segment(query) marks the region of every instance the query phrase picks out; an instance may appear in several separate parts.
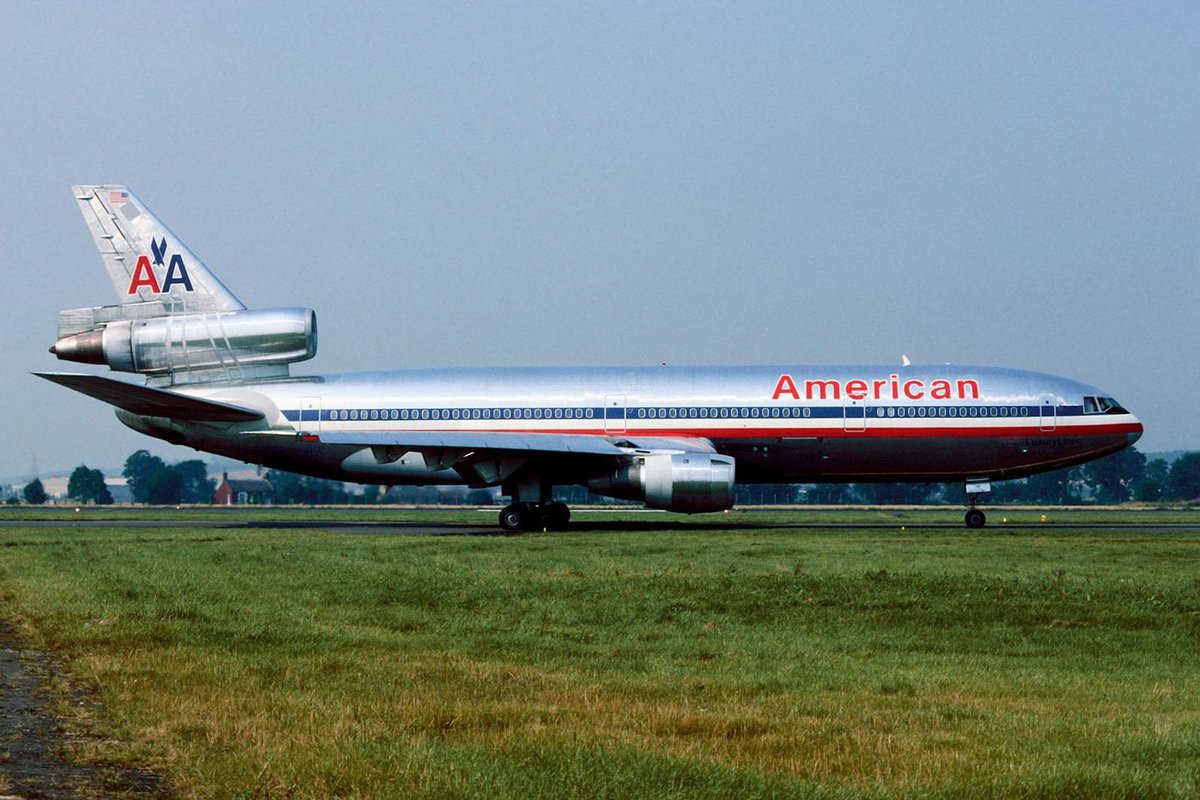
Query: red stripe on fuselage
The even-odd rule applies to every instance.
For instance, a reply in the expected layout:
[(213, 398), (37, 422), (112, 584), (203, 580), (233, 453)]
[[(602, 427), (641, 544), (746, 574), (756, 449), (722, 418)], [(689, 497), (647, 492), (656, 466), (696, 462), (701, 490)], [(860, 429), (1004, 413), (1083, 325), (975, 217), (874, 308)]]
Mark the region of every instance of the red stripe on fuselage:
[(407, 431), (445, 431), (491, 433), (516, 433), (550, 435), (592, 435), (612, 438), (629, 437), (729, 439), (842, 437), (849, 438), (996, 438), (1126, 434), (1143, 432), (1141, 423), (1115, 423), (1111, 424), (1059, 425), (1053, 429), (1042, 429), (1035, 425), (1020, 426), (908, 427), (868, 425), (865, 430), (847, 430), (842, 427), (762, 428), (630, 428), (623, 431), (576, 428), (494, 428), (430, 427), (370, 428), (370, 430)]

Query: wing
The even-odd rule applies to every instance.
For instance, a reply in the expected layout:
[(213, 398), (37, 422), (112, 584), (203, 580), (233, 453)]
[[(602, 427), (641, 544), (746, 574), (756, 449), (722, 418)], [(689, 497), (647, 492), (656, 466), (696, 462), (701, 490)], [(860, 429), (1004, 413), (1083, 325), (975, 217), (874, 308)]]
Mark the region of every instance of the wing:
[(366, 447), (398, 448), (402, 451), (421, 451), (448, 448), (471, 450), (493, 450), (536, 453), (623, 456), (641, 452), (677, 451), (714, 453), (715, 449), (707, 439), (645, 438), (632, 439), (582, 434), (523, 433), (458, 431), (367, 432), (319, 433), (319, 441), (329, 444), (356, 445)]
[[(382, 465), (402, 459), (407, 453), (419, 453), (427, 466), (435, 470), (453, 469), (471, 483), (489, 485), (501, 482), (529, 462), (553, 462), (559, 465), (595, 465), (597, 459), (607, 459), (615, 463), (641, 454), (658, 453), (716, 453), (710, 440), (699, 438), (644, 438), (632, 439), (597, 435), (468, 431), (411, 431), (389, 432), (364, 431), (339, 433), (325, 432), (309, 437), (326, 444), (360, 447), (364, 450), (354, 456), (360, 468), (372, 462)], [(261, 432), (247, 432), (257, 436)]]
[(495, 450), (568, 454), (584, 454), (618, 456), (626, 452), (609, 440), (599, 436), (523, 433), (503, 433), (441, 431), (415, 432), (373, 432), (321, 433), (318, 438), (324, 443), (389, 448), (395, 448), (400, 452), (415, 451), (419, 452), (447, 448), (470, 450)]
[(159, 389), (136, 385), (101, 376), (59, 373), (33, 373), (38, 376), (135, 414), (193, 421), (238, 422), (248, 422), (263, 419), (265, 414), (257, 410), (219, 402), (197, 398)]

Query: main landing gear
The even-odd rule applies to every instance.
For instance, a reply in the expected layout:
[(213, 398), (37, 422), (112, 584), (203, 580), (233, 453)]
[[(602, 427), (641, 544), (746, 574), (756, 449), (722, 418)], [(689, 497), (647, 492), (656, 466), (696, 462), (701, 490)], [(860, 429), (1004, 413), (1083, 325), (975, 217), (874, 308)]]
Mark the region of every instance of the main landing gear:
[(570, 511), (566, 504), (552, 500), (552, 483), (532, 470), (519, 474), (502, 485), (502, 492), (511, 497), (512, 503), (504, 507), (499, 514), (499, 524), (507, 531), (542, 530), (562, 530), (566, 528), (570, 518)]
[(968, 508), (963, 519), (967, 528), (974, 529), (982, 529), (986, 524), (986, 514), (977, 507), (982, 495), (990, 493), (990, 482), (983, 480), (979, 481), (966, 481), (965, 489), (967, 496)]
[(559, 502), (537, 503), (522, 502), (511, 504), (502, 509), (499, 515), (499, 524), (507, 531), (535, 530), (562, 530), (566, 528), (570, 518), (570, 510), (566, 504)]

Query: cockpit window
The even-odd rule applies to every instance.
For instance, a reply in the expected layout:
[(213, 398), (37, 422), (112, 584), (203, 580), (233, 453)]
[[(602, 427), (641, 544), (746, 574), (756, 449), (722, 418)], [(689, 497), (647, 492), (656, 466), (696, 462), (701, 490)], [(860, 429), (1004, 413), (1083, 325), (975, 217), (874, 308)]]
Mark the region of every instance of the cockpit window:
[(1084, 399), (1083, 409), (1085, 414), (1126, 414), (1129, 412), (1119, 404), (1114, 398), (1097, 396), (1085, 396)]

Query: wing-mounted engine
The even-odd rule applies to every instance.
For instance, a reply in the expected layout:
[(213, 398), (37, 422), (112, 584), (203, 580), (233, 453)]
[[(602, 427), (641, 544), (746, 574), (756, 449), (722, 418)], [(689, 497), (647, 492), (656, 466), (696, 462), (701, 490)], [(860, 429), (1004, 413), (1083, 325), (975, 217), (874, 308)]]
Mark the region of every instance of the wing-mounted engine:
[(612, 472), (588, 479), (588, 488), (597, 494), (645, 502), (648, 507), (684, 513), (697, 513), (719, 511), (732, 507), (734, 500), (735, 460), (727, 456), (696, 452), (639, 454)]
[(172, 384), (239, 380), (287, 375), (289, 364), (313, 358), (317, 349), (316, 312), (301, 307), (169, 314), (159, 301), (60, 312), (57, 343), (49, 350), (62, 360), (107, 365), (113, 370), (148, 375), (153, 382)]

